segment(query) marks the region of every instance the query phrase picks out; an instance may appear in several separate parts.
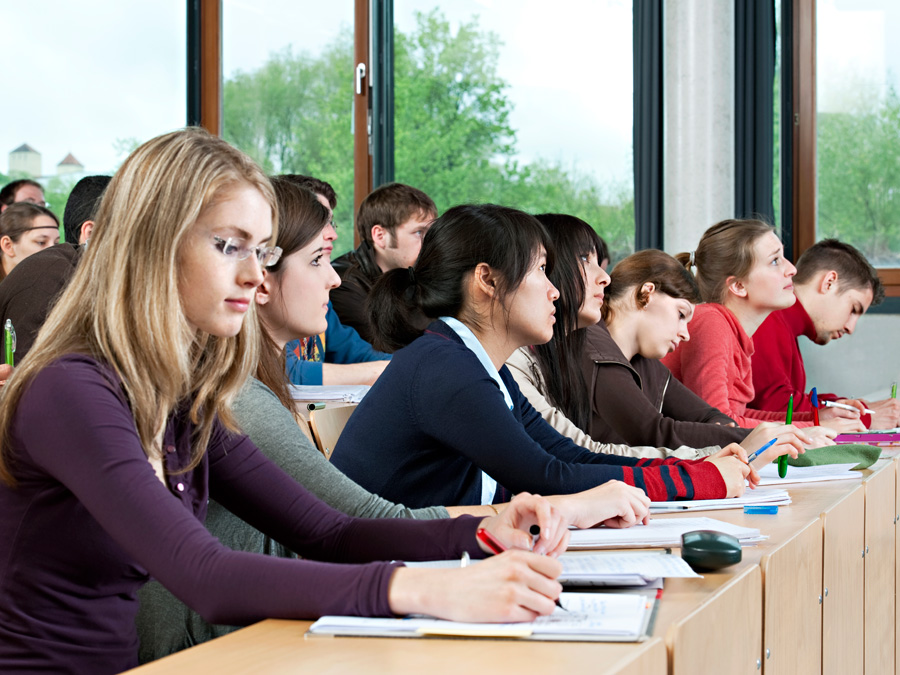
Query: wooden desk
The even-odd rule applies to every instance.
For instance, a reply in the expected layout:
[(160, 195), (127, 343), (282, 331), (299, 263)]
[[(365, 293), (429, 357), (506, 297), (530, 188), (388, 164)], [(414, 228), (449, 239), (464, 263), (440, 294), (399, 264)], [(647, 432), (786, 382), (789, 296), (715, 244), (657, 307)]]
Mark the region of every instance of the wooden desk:
[(663, 675), (666, 671), (666, 650), (662, 640), (655, 638), (640, 644), (518, 642), (491, 640), (346, 638), (310, 637), (304, 635), (311, 622), (269, 620), (128, 672), (144, 675), (191, 672), (214, 672), (218, 675), (236, 674), (316, 673), (418, 674), (476, 669), (481, 672), (508, 672), (514, 667), (528, 672), (569, 674), (586, 673), (621, 673), (627, 675)]
[(137, 669), (141, 675), (199, 670), (221, 673), (344, 672), (355, 669), (376, 673), (445, 671), (449, 664), (478, 664), (479, 669), (526, 669), (530, 672), (656, 674), (709, 673), (893, 673), (900, 657), (895, 646), (900, 628), (900, 612), (894, 596), (900, 574), (896, 563), (900, 545), (896, 532), (900, 505), (900, 485), (895, 459), (878, 463), (859, 481), (840, 481), (788, 486), (794, 503), (781, 509), (777, 516), (744, 514), (741, 510), (713, 511), (703, 515), (759, 529), (771, 538), (757, 546), (745, 549), (742, 563), (699, 579), (668, 580), (650, 641), (636, 644), (547, 643), (485, 640), (314, 638), (304, 637), (309, 622), (267, 621)]

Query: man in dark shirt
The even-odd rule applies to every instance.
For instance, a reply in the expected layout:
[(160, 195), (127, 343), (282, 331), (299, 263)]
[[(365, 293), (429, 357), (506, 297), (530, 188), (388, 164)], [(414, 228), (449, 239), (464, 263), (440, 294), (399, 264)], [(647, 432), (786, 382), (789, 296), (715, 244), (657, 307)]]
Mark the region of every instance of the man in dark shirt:
[[(28, 257), (13, 269), (0, 285), (0, 326), (10, 319), (16, 333), (15, 363), (19, 363), (29, 351), (55, 302), (67, 285), (79, 262), (94, 225), (93, 218), (103, 193), (111, 178), (107, 176), (87, 176), (79, 181), (73, 188), (65, 207), (63, 222), (66, 243), (51, 247)], [(0, 371), (0, 380), (4, 377)]]
[(397, 182), (379, 186), (362, 201), (355, 222), (361, 245), (334, 261), (333, 266), (342, 278), (341, 286), (331, 291), (332, 304), (343, 324), (351, 326), (370, 344), (374, 339), (367, 315), (366, 304), (369, 291), (382, 274), (392, 269), (410, 267), (415, 264), (424, 236), (437, 214), (435, 203), (423, 191)]

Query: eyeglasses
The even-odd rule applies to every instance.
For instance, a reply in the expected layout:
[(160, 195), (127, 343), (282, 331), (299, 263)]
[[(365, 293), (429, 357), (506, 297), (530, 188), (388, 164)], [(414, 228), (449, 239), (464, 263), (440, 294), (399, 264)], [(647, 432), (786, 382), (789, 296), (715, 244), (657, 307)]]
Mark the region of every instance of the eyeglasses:
[(218, 236), (214, 235), (212, 236), (216, 249), (228, 258), (240, 261), (247, 259), (251, 254), (255, 256), (262, 268), (270, 267), (276, 264), (279, 260), (282, 254), (282, 249), (279, 247), (245, 247), (240, 245), (238, 240), (234, 238), (224, 239)]

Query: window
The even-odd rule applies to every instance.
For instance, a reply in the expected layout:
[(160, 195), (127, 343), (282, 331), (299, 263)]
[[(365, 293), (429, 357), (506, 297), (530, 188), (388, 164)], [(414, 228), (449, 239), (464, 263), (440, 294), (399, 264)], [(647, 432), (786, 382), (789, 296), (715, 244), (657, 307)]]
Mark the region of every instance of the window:
[(136, 145), (160, 134), (185, 125), (186, 113), (186, 15), (184, 2), (177, 0), (117, 3), (86, 0), (75, 3), (55, 3), (50, 11), (44, 3), (4, 3), (0, 12), (0, 25), (4, 26), (0, 49), (0, 59), (6, 66), (4, 76), (4, 103), (0, 117), (0, 150), (10, 158), (7, 166), (0, 160), (0, 185), (14, 178), (33, 177), (43, 184), (51, 209), (61, 217), (69, 192), (77, 180), (87, 174), (111, 174)]
[(605, 238), (617, 260), (634, 250), (634, 202), (632, 150), (633, 102), (632, 45), (632, 5), (630, 0), (570, 1), (556, 4), (550, 12), (543, 0), (486, 3), (473, 0), (443, 3), (432, 0), (394, 0), (395, 180), (416, 186), (432, 196), (440, 212), (460, 202), (497, 202), (532, 212), (565, 212), (584, 218)]
[(817, 212), (816, 239), (836, 237), (857, 247), (878, 267), (900, 267), (900, 90), (900, 54), (895, 37), (900, 27), (900, 7), (892, 0), (867, 0), (863, 2), (848, 2), (844, 0), (818, 0), (816, 7)]
[(353, 247), (353, 34), (354, 6), (352, 0), (324, 4), (307, 0), (267, 0), (253, 3), (236, 0), (223, 0), (223, 137), (255, 159), (269, 174), (292, 173), (310, 175), (330, 183), (339, 197), (334, 216), (339, 236), (333, 256), (338, 255)]

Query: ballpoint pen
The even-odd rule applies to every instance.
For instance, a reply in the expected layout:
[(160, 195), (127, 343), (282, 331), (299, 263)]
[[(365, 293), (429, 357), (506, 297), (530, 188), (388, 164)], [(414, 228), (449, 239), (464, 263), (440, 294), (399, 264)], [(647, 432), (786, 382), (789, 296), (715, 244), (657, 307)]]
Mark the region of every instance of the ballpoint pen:
[(819, 404), (816, 387), (812, 387), (810, 394), (810, 398), (813, 409), (814, 423), (817, 427), (820, 425), (818, 410)]
[[(824, 406), (832, 408), (837, 408), (853, 412), (859, 412), (859, 408), (846, 404), (830, 401), (825, 401), (823, 404)], [(864, 407), (861, 411), (867, 414), (875, 414), (875, 411)]]
[(750, 455), (747, 460), (747, 464), (749, 464), (770, 447), (777, 441), (777, 437), (772, 439), (765, 444)]
[(4, 326), (5, 340), (5, 361), (7, 365), (14, 366), (14, 353), (16, 349), (16, 334), (12, 323), (10, 319), (7, 319)]

